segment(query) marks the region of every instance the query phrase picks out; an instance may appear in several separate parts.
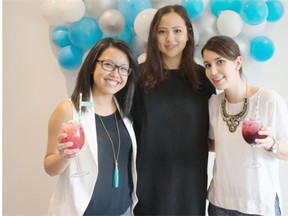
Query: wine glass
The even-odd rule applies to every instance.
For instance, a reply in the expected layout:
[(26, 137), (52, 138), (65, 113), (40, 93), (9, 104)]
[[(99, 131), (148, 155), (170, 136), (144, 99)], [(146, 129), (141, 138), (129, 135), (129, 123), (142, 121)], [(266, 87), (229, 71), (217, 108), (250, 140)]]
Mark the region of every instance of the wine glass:
[(263, 138), (262, 136), (258, 134), (258, 133), (262, 126), (261, 121), (258, 119), (245, 118), (243, 121), (242, 128), (242, 135), (244, 139), (247, 143), (251, 145), (252, 153), (252, 161), (245, 163), (246, 166), (250, 168), (257, 168), (261, 167), (261, 164), (255, 161), (254, 149), (253, 145), (255, 145), (255, 139), (259, 138)]
[[(73, 145), (67, 148), (70, 149), (77, 149), (81, 150), (84, 144), (85, 140), (85, 136), (83, 128), (81, 123), (76, 121), (71, 120), (66, 123), (63, 123), (62, 126), (63, 133), (66, 133), (67, 135), (66, 137), (62, 139), (62, 142), (73, 142)], [(77, 172), (72, 174), (71, 176), (73, 177), (77, 177), (86, 175), (90, 172), (84, 171), (82, 171), (80, 166), (78, 158), (76, 154), (75, 161), (76, 159)]]

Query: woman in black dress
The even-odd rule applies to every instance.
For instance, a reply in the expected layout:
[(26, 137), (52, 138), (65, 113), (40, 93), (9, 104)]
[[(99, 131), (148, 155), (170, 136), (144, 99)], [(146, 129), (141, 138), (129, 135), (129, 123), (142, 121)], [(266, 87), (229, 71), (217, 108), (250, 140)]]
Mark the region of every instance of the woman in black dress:
[(207, 140), (209, 127), (208, 100), (215, 90), (211, 84), (205, 76), (204, 68), (194, 61), (194, 50), (195, 46), (193, 29), (185, 8), (179, 5), (161, 7), (155, 15), (151, 23), (147, 48), (147, 59), (141, 66), (138, 79), (138, 86), (136, 90), (132, 108), (133, 124), (136, 135), (138, 148), (137, 163), (138, 182), (137, 187), (137, 193), (139, 201), (135, 209), (135, 214), (140, 215), (205, 215), (207, 181), (207, 170), (208, 148)]

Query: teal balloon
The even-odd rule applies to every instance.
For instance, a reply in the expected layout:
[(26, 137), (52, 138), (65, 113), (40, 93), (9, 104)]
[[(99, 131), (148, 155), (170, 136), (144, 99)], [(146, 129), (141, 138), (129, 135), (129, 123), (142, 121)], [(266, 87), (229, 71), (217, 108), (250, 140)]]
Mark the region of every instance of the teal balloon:
[(231, 10), (237, 12), (235, 13), (240, 13), (242, 6), (242, 0), (210, 0), (210, 9), (211, 13), (217, 17), (218, 17), (221, 12), (222, 11), (227, 10)]
[(132, 45), (133, 42), (134, 32), (131, 27), (127, 27), (127, 25), (122, 32), (120, 34), (111, 36), (111, 35), (103, 33), (102, 38), (111, 37), (115, 39), (123, 40), (124, 41), (130, 45)]
[(274, 53), (274, 44), (272, 40), (268, 37), (264, 36), (257, 36), (250, 41), (250, 56), (255, 60), (261, 62), (269, 60), (273, 55)]
[(268, 7), (268, 14), (267, 21), (271, 22), (275, 22), (279, 20), (283, 17), (284, 11), (284, 7), (282, 2), (278, 0), (267, 0), (266, 3)]
[(99, 26), (93, 18), (88, 17), (84, 17), (78, 21), (71, 24), (69, 30), (69, 37), (71, 41), (71, 44), (78, 48), (83, 50), (84, 51), (89, 49), (98, 41), (102, 38), (102, 32)]
[(129, 27), (125, 27), (123, 31), (119, 34), (114, 37), (115, 39), (119, 39), (123, 40), (129, 44), (130, 45), (132, 45), (134, 35), (134, 31), (130, 28)]
[(51, 34), (51, 39), (52, 41), (56, 46), (61, 48), (67, 46), (71, 44), (68, 33), (68, 27), (63, 26), (59, 26), (59, 27), (54, 28)]
[(203, 0), (181, 0), (181, 3), (180, 3), (184, 8), (185, 6), (185, 8), (188, 13), (190, 19), (196, 18), (197, 17), (202, 13), (204, 9), (204, 5)]
[(260, 24), (264, 21), (265, 21), (268, 15), (268, 7), (265, 0), (246, 0), (243, 4), (240, 14), (241, 17), (244, 22), (250, 25), (256, 25)]
[(118, 3), (117, 10), (119, 10), (124, 16), (126, 22), (126, 26), (131, 27), (135, 26), (134, 25), (134, 21), (138, 13), (139, 13), (145, 9), (151, 8), (152, 6), (150, 0), (119, 0)]
[(83, 54), (82, 50), (71, 45), (64, 47), (59, 51), (58, 56), (58, 62), (61, 67), (67, 70), (72, 70), (78, 68), (82, 63)]

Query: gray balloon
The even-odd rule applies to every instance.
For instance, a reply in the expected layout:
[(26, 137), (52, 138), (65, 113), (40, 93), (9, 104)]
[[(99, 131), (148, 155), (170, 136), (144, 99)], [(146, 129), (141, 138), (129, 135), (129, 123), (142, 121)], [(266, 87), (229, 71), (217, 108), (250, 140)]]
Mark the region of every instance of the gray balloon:
[(84, 1), (88, 15), (89, 15), (95, 19), (96, 20), (98, 20), (102, 12), (103, 12), (108, 9), (116, 9), (118, 4), (118, 0), (84, 0)]
[(106, 10), (100, 15), (99, 20), (99, 26), (103, 33), (112, 36), (116, 35), (120, 33), (124, 30), (126, 22), (125, 23), (125, 19), (121, 12), (117, 11), (119, 10), (111, 9), (107, 9), (109, 10)]

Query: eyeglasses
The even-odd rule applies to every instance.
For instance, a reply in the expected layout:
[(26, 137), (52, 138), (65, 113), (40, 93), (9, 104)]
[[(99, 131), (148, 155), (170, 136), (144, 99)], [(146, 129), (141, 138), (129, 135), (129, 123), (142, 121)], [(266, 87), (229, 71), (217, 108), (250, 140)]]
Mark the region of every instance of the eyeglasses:
[(126, 66), (122, 65), (117, 65), (111, 61), (109, 60), (97, 60), (97, 61), (101, 66), (103, 70), (110, 72), (115, 71), (113, 70), (118, 69), (118, 73), (123, 76), (128, 76), (132, 71), (132, 69)]

